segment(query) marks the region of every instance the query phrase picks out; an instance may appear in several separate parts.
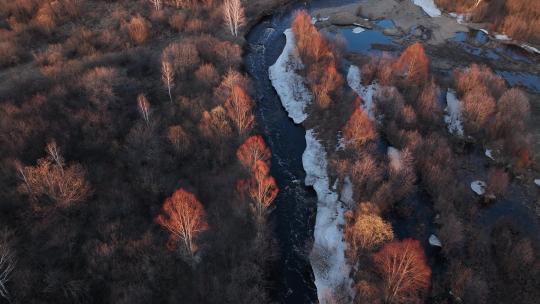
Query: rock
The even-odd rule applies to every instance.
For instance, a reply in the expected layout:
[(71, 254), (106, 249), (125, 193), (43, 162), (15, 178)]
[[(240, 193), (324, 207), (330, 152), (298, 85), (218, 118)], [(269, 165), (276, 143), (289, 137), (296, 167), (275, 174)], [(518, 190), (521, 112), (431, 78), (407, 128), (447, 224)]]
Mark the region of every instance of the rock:
[(329, 21), (330, 23), (335, 25), (342, 26), (352, 25), (355, 23), (359, 22), (361, 19), (356, 16), (352, 13), (346, 12), (339, 12), (331, 15), (330, 14)]
[(384, 29), (383, 32), (385, 35), (392, 36), (399, 36), (401, 35), (401, 31), (399, 29), (395, 28), (387, 28), (389, 29)]
[(440, 247), (442, 247), (441, 241), (439, 239), (436, 235), (432, 234), (431, 234), (428, 241), (431, 246)]

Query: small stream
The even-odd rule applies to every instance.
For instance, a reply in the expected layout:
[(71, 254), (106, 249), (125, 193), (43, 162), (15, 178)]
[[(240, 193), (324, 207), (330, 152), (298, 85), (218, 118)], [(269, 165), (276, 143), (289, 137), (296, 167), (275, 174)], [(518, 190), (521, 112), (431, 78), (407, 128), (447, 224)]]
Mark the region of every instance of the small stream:
[[(252, 79), (256, 92), (255, 99), (257, 104), (256, 119), (261, 132), (272, 151), (272, 159), (271, 174), (276, 178), (280, 191), (275, 201), (275, 209), (272, 214), (272, 221), (275, 225), (274, 232), (278, 242), (280, 258), (271, 276), (276, 285), (270, 286), (272, 299), (280, 303), (317, 303), (317, 292), (314, 282), (314, 275), (309, 260), (309, 253), (312, 245), (317, 205), (317, 197), (315, 191), (310, 187), (305, 186), (304, 181), (306, 175), (302, 162), (302, 155), (306, 149), (305, 130), (301, 125), (297, 125), (290, 119), (270, 81), (268, 70), (282, 52), (285, 42), (284, 30), (289, 28), (294, 12), (298, 9), (311, 10), (317, 8), (334, 6), (357, 2), (350, 0), (314, 0), (308, 4), (302, 3), (283, 8), (271, 16), (264, 19), (251, 29), (246, 38), (248, 43), (244, 61), (246, 68)], [(372, 45), (387, 45), (394, 49), (403, 49), (392, 38), (383, 34), (382, 29), (393, 26), (392, 20), (382, 20), (374, 29), (355, 34), (352, 27), (342, 27), (337, 30), (346, 41), (350, 52), (381, 54)], [(398, 237), (415, 236), (421, 229), (421, 239), (430, 255), (425, 233), (433, 227), (433, 213), (429, 201), (423, 193), (419, 192), (416, 196), (403, 204), (410, 204), (413, 209), (422, 206), (422, 219), (409, 220), (402, 218), (393, 221)], [(540, 91), (540, 78), (503, 71), (496, 71), (512, 85), (519, 83), (524, 84), (527, 88)], [(476, 46), (464, 47), (463, 52), (479, 52), (474, 55), (481, 56), (485, 53), (478, 51)], [(455, 43), (466, 43), (466, 37), (461, 34), (457, 34)], [(488, 58), (493, 55), (489, 52)]]

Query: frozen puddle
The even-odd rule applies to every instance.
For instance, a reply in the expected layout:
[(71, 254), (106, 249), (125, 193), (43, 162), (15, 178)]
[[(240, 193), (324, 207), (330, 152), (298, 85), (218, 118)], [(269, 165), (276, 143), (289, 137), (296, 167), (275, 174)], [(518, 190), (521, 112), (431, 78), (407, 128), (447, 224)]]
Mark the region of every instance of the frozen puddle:
[(352, 29), (352, 31), (353, 33), (358, 34), (363, 32), (366, 30), (362, 27), (359, 26)]
[(311, 102), (312, 96), (310, 92), (306, 86), (302, 77), (296, 73), (296, 70), (302, 69), (303, 65), (299, 57), (295, 44), (294, 34), (291, 29), (286, 29), (284, 33), (286, 37), (286, 44), (281, 55), (279, 56), (274, 65), (270, 66), (269, 71), (269, 77), (274, 87), (280, 98), (281, 102), (288, 114), (296, 124), (303, 122), (307, 117), (305, 110), (306, 106)]
[(413, 3), (418, 6), (419, 6), (423, 9), (425, 13), (431, 17), (438, 17), (442, 14), (434, 2), (434, 0), (413, 0)]
[[(305, 184), (313, 187), (317, 194), (318, 199), (316, 221), (314, 231), (314, 243), (310, 258), (315, 278), (318, 298), (320, 303), (331, 303), (338, 295), (349, 294), (352, 299), (353, 293), (351, 286), (352, 282), (349, 276), (351, 268), (348, 264), (345, 256), (346, 244), (343, 238), (342, 228), (345, 223), (344, 218), (345, 208), (339, 198), (335, 185), (331, 188), (329, 182), (329, 178), (327, 174), (327, 162), (325, 149), (317, 139), (313, 130), (306, 130), (306, 149), (302, 158), (306, 176)], [(352, 200), (352, 187), (348, 178), (343, 188), (342, 196), (343, 200)]]
[(448, 129), (451, 134), (455, 134), (463, 137), (463, 128), (461, 120), (461, 114), (460, 103), (456, 96), (455, 91), (449, 89), (446, 96), (447, 104), (445, 111), (444, 119), (447, 125)]
[(363, 86), (361, 83), (361, 73), (359, 68), (352, 64), (349, 68), (347, 76), (347, 81), (350, 88), (354, 91), (361, 97), (362, 101), (362, 109), (367, 112), (368, 116), (372, 119), (374, 119), (373, 106), (373, 97), (378, 87), (378, 83), (373, 83), (367, 86)]

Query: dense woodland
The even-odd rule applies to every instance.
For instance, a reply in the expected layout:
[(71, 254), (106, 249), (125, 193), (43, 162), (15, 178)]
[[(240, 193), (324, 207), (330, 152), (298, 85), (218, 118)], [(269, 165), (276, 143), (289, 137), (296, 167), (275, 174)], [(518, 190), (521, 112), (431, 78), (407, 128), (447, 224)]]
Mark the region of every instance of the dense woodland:
[[(250, 80), (242, 71), (243, 32), (260, 11), (260, 2), (232, 0), (0, 0), (0, 273), (0, 303), (270, 303), (272, 287), (271, 268), (278, 255), (268, 218), (279, 189), (269, 171), (271, 152), (257, 130)], [(470, 155), (463, 140), (452, 137), (443, 125), (442, 110), (437, 100), (441, 89), (430, 72), (429, 61), (420, 43), (410, 46), (399, 58), (371, 59), (361, 63), (364, 84), (376, 81), (382, 86), (376, 97), (375, 121), (360, 106), (364, 102), (345, 89), (344, 78), (339, 68), (344, 52), (339, 43), (319, 34), (306, 12), (299, 12), (292, 26), (304, 68), (302, 72), (315, 99), (305, 126), (316, 126), (326, 147), (335, 147), (336, 135), (340, 132), (347, 143), (344, 149), (331, 153), (331, 176), (342, 181), (347, 176), (353, 181), (355, 205), (347, 215), (345, 235), (350, 263), (364, 265), (353, 274), (356, 303), (536, 303), (540, 296), (540, 264), (537, 245), (509, 219), (502, 219), (487, 231), (474, 223), (480, 207), (504, 196), (506, 188), (535, 165), (526, 128), (529, 109), (527, 94), (512, 88), (483, 65), (454, 71), (453, 86), (464, 106), (464, 128), (474, 145), (496, 147), (500, 154), (487, 172), (488, 194), (481, 200), (460, 182), (460, 163)], [(436, 221), (442, 243), (443, 268), (434, 270), (419, 239), (395, 237), (391, 222), (394, 216), (415, 217), (406, 202), (421, 191), (426, 191), (433, 209), (440, 215)], [(537, 34), (510, 29), (512, 15), (525, 13), (519, 0), (498, 15), (477, 15), (505, 28), (511, 36), (538, 39)], [(376, 148), (382, 139), (400, 151), (400, 162), (394, 162)], [(538, 20), (538, 6), (527, 10), (529, 20)], [(395, 263), (406, 264), (396, 271)]]
[(243, 8), (239, 1), (187, 0), (183, 1), (1, 0), (0, 5), (0, 177), (0, 256), (0, 293), (3, 301), (15, 303), (222, 303), (263, 303), (268, 301), (267, 267), (274, 257), (273, 242), (266, 223), (267, 211), (278, 190), (268, 171), (270, 152), (256, 132), (249, 79), (241, 71)]
[[(347, 255), (351, 265), (361, 265), (353, 275), (357, 303), (536, 303), (540, 297), (539, 283), (540, 264), (538, 243), (528, 233), (517, 228), (513, 219), (502, 216), (489, 228), (476, 223), (482, 208), (503, 198), (510, 184), (517, 184), (534, 164), (527, 124), (529, 117), (529, 103), (527, 95), (517, 88), (510, 88), (487, 67), (475, 65), (454, 71), (452, 85), (462, 103), (465, 137), (457, 137), (449, 133), (443, 119), (443, 109), (440, 102), (441, 88), (430, 72), (429, 59), (420, 43), (412, 44), (398, 57), (369, 58), (360, 62), (363, 85), (377, 82), (379, 88), (374, 97), (374, 117), (370, 118), (363, 106), (365, 101), (343, 89), (343, 76), (335, 69), (343, 53), (338, 42), (318, 32), (307, 13), (299, 12), (292, 25), (301, 58), (306, 68), (301, 70), (315, 99), (307, 125), (314, 124), (331, 157), (333, 174), (340, 182), (349, 176), (353, 184), (355, 204), (347, 215), (345, 238), (349, 245)], [(424, 193), (429, 199), (420, 203), (429, 204), (436, 214), (437, 233), (443, 244), (440, 261), (428, 261), (423, 244), (429, 235), (419, 226), (415, 235), (396, 237), (391, 222), (402, 217), (414, 221), (416, 205), (410, 203)], [(498, 151), (497, 160), (491, 163), (486, 173), (486, 195), (479, 199), (462, 180), (464, 172), (461, 166), (474, 153), (474, 147), (490, 146)], [(342, 293), (337, 291), (326, 300), (330, 303), (348, 302), (344, 287)], [(380, 151), (381, 141), (398, 150), (400, 156), (394, 157)], [(337, 132), (340, 131), (346, 144), (344, 149), (333, 152)]]
[(540, 34), (538, 30), (540, 27), (540, 2), (527, 0), (435, 0), (435, 3), (440, 7), (450, 12), (457, 12), (467, 14), (473, 22), (486, 22), (490, 24), (491, 30), (495, 30), (506, 34), (511, 37), (519, 40), (528, 41), (535, 43), (540, 43)]

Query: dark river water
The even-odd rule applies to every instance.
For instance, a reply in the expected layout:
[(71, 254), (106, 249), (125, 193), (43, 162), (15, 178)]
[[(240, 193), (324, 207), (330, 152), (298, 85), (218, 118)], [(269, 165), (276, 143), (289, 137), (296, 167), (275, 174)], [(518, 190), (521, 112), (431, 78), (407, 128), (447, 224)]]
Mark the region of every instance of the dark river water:
[[(302, 155), (306, 147), (305, 130), (301, 125), (295, 125), (282, 106), (280, 100), (269, 79), (268, 68), (274, 63), (281, 53), (285, 44), (284, 30), (289, 28), (294, 12), (298, 9), (310, 9), (345, 4), (359, 1), (343, 0), (320, 0), (307, 3), (300, 3), (283, 8), (271, 16), (264, 19), (251, 29), (246, 38), (248, 43), (245, 56), (245, 66), (253, 81), (257, 106), (256, 114), (257, 124), (272, 152), (271, 174), (276, 178), (280, 191), (275, 201), (276, 208), (272, 214), (272, 221), (274, 225), (274, 233), (278, 241), (280, 258), (272, 274), (272, 281), (277, 283), (270, 287), (273, 300), (280, 303), (318, 303), (313, 273), (308, 257), (313, 239), (313, 230), (315, 222), (317, 199), (314, 189), (304, 186), (305, 174), (302, 163)], [(364, 53), (377, 52), (371, 49), (371, 44), (393, 44), (392, 39), (382, 34), (382, 29), (393, 26), (392, 21), (382, 20), (375, 29), (358, 34), (352, 33), (352, 27), (337, 30), (346, 40), (350, 51)], [(424, 220), (413, 220), (394, 219), (393, 224), (398, 237), (414, 236), (419, 225), (425, 227), (420, 237), (427, 248), (427, 237), (426, 232), (432, 230), (432, 209), (424, 202), (429, 199), (420, 193), (411, 202), (416, 210), (425, 213)], [(498, 71), (499, 75), (505, 77), (511, 84), (520, 83), (533, 90), (540, 89), (540, 80), (539, 76), (520, 75)], [(457, 42), (464, 42), (463, 33), (456, 37)], [(464, 52), (472, 52), (476, 50), (464, 47)], [(494, 56), (490, 53), (486, 56)]]

